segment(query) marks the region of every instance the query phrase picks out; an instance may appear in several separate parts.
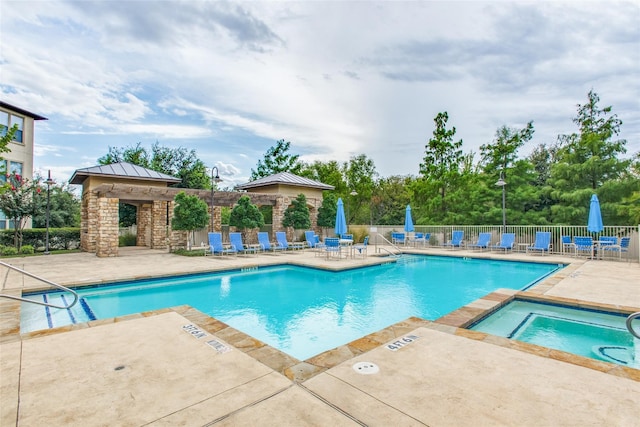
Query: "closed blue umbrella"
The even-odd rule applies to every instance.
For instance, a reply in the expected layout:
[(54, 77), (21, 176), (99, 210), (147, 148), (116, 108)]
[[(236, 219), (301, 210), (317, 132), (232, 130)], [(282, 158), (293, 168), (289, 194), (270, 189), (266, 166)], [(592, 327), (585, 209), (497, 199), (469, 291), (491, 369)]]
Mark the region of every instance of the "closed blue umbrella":
[(411, 214), (411, 209), (410, 205), (407, 205), (406, 209), (404, 230), (407, 232), (412, 232), (414, 231), (414, 227)]
[(339, 198), (337, 204), (337, 211), (336, 216), (335, 231), (336, 235), (341, 236), (347, 233), (347, 226), (344, 209), (344, 206), (341, 198)]
[(587, 229), (589, 232), (598, 233), (603, 230), (603, 223), (602, 219), (600, 206), (598, 198), (596, 194), (593, 194), (591, 198), (590, 204), (590, 208), (588, 220)]

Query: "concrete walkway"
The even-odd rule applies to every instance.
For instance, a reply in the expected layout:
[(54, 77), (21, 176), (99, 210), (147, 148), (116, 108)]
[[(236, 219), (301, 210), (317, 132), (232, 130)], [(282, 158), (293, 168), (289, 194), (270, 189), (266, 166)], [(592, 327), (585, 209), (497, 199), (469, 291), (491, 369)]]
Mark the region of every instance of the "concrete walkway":
[[(640, 425), (640, 371), (595, 361), (590, 365), (563, 362), (563, 356), (543, 357), (529, 348), (457, 328), (448, 323), (410, 319), (309, 361), (297, 361), (187, 306), (24, 335), (19, 334), (19, 304), (0, 297), (0, 426), (58, 426), (229, 425), (300, 426), (399, 425), (459, 426), (498, 425), (531, 426)], [(10, 259), (10, 263), (64, 285), (103, 282), (270, 264), (291, 263), (336, 269), (380, 262), (376, 256), (353, 260), (329, 261), (310, 252), (221, 259), (181, 257), (156, 251), (133, 249), (109, 260), (85, 253)], [(508, 258), (573, 264), (530, 290), (542, 298), (558, 298), (640, 309), (640, 268), (637, 263), (579, 260), (554, 256), (540, 257), (512, 254)], [(11, 271), (1, 292), (16, 294), (42, 285)], [(420, 253), (501, 258), (501, 255), (427, 249)], [(394, 352), (383, 344), (405, 338), (406, 345)], [(479, 300), (474, 307), (486, 306)]]

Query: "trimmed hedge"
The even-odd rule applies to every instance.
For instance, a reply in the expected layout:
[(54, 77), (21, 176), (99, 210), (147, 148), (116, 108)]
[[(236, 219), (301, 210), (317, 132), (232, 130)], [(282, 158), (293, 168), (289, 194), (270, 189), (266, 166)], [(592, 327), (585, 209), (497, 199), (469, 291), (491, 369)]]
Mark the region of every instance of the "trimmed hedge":
[[(49, 228), (49, 249), (62, 249), (66, 250), (78, 248), (80, 244), (80, 228), (67, 228)], [(44, 248), (46, 236), (46, 229), (26, 229), (22, 231), (23, 239), (22, 246), (29, 245), (35, 248)], [(14, 246), (14, 230), (0, 230), (0, 245), (9, 246)]]

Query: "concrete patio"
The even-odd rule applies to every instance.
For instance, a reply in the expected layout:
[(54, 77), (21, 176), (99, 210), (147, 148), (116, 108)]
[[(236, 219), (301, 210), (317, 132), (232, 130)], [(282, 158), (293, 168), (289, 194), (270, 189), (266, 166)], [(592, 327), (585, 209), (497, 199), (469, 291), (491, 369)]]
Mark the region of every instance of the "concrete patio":
[[(501, 425), (528, 426), (640, 425), (640, 371), (456, 328), (490, 305), (490, 301), (513, 295), (512, 290), (496, 292), (436, 322), (413, 318), (303, 362), (299, 361), (187, 306), (21, 335), (19, 331), (19, 303), (0, 297), (0, 426), (30, 426), (255, 425), (402, 425), (456, 426)], [(136, 248), (122, 251), (118, 258), (98, 258), (88, 253), (6, 259), (9, 263), (63, 285), (73, 285), (286, 263), (338, 269), (388, 261), (372, 256), (363, 259), (327, 260), (308, 252), (220, 259), (183, 257), (156, 251)], [(418, 253), (516, 259), (571, 264), (528, 291), (534, 297), (593, 303), (623, 310), (640, 310), (640, 266), (636, 263), (580, 259), (557, 256), (506, 255), (428, 248)], [(37, 289), (43, 284), (11, 271), (1, 292), (19, 295), (22, 289)], [(408, 345), (392, 352), (383, 344), (409, 336)]]

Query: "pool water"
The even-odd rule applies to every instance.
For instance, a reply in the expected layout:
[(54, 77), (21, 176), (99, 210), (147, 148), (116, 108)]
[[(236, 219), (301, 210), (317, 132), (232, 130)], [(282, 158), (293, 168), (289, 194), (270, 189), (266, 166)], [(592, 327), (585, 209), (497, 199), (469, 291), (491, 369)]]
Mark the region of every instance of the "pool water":
[[(280, 266), (139, 281), (77, 289), (81, 302), (69, 310), (44, 309), (33, 304), (22, 303), (21, 331), (25, 332), (187, 304), (298, 359), (303, 360), (413, 316), (434, 320), (471, 302), (499, 288), (522, 289), (562, 267), (556, 264), (529, 263), (415, 255), (403, 257), (395, 263), (337, 272), (294, 266)], [(63, 293), (30, 294), (24, 297), (60, 303)]]
[(502, 308), (474, 325), (470, 329), (492, 334), (600, 360), (640, 369), (640, 340), (635, 339), (625, 326), (626, 316), (621, 314), (516, 300), (506, 305)]

